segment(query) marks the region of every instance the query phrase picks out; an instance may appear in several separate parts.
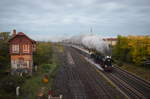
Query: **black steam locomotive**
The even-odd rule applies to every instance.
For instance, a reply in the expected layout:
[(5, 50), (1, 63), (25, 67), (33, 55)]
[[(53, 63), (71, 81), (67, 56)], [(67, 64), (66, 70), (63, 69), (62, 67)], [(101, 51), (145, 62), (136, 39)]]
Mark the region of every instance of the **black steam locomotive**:
[(94, 60), (94, 62), (100, 65), (104, 70), (105, 71), (109, 71), (110, 73), (113, 69), (112, 65), (112, 61), (113, 61), (110, 56), (103, 56), (102, 54), (98, 53), (91, 53), (90, 57)]

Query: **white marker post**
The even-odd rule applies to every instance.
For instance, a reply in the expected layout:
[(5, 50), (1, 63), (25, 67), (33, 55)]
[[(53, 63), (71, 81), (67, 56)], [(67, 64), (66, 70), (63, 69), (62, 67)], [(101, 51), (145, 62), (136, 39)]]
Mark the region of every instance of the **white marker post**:
[(37, 65), (35, 65), (35, 71), (37, 71)]
[(48, 95), (48, 99), (51, 99), (51, 95)]
[(60, 97), (60, 99), (64, 98), (63, 97), (63, 95), (58, 96)]
[(16, 96), (19, 96), (19, 91), (20, 87), (18, 85), (16, 88)]
[(22, 71), (20, 74), (21, 78), (22, 76)]

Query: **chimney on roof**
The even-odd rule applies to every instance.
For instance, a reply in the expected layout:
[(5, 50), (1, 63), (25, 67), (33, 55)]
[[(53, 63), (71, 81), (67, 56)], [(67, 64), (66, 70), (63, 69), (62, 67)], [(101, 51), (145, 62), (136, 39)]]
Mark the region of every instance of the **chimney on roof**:
[(16, 34), (16, 30), (14, 28), (12, 35), (13, 36), (17, 35)]

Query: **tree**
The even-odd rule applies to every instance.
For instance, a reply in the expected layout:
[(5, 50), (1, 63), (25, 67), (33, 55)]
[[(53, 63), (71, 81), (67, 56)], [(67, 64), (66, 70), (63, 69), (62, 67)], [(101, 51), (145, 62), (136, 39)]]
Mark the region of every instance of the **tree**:
[(9, 52), (9, 48), (8, 41), (10, 37), (9, 34), (9, 32), (2, 32), (1, 34), (0, 32), (0, 36), (4, 38), (3, 40), (0, 40), (0, 72), (4, 72), (5, 70), (9, 68), (10, 64)]
[(51, 43), (49, 42), (40, 42), (37, 44), (37, 48), (36, 52), (35, 52), (33, 57), (34, 61), (35, 64), (39, 65), (43, 63), (49, 63), (51, 59), (52, 55), (52, 50)]
[(118, 41), (116, 45), (115, 47), (114, 45), (113, 52), (113, 57), (121, 61), (130, 62), (131, 64), (131, 62), (136, 64), (139, 65), (144, 61), (142, 60), (146, 60), (149, 59), (150, 55), (150, 37), (148, 36), (130, 36), (126, 37), (122, 36), (118, 36)]

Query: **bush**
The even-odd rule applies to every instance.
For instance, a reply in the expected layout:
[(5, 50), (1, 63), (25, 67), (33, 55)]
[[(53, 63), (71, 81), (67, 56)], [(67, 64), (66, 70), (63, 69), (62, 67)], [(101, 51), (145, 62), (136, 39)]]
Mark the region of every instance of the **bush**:
[(7, 76), (9, 77), (4, 77), (6, 78), (2, 79), (0, 86), (2, 90), (3, 89), (4, 92), (9, 93), (15, 93), (16, 87), (19, 86), (24, 83), (25, 79), (23, 77), (15, 76)]
[(0, 99), (16, 99), (16, 96), (14, 94), (8, 93), (1, 91), (0, 92)]
[(118, 61), (117, 64), (119, 67), (123, 66), (123, 63), (120, 61)]
[(51, 68), (51, 64), (42, 64), (42, 66), (41, 66), (45, 73), (46, 72), (47, 74), (47, 71), (48, 73)]

